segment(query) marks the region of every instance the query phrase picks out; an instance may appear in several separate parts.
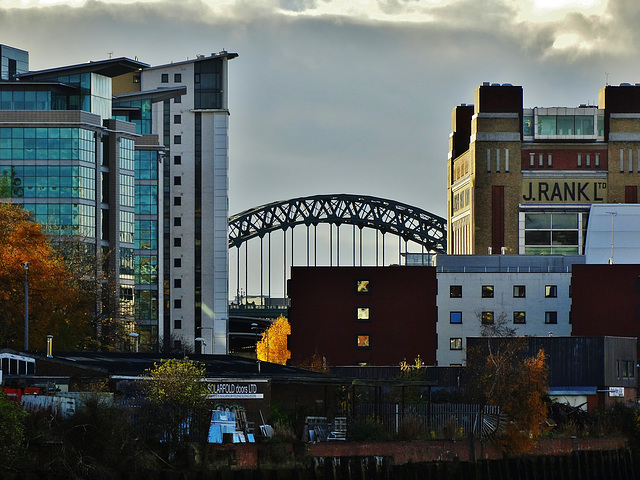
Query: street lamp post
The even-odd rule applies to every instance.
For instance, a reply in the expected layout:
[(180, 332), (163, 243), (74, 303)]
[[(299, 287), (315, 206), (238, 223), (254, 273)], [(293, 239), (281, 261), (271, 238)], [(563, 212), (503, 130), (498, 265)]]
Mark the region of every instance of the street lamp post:
[(24, 347), (25, 351), (29, 351), (29, 320), (28, 301), (29, 289), (28, 276), (29, 268), (31, 264), (30, 262), (24, 262), (21, 264), (25, 270), (25, 277), (24, 290), (25, 294), (24, 311), (24, 321), (25, 325), (24, 332)]
[[(198, 327), (200, 331), (200, 337), (197, 338), (203, 338), (203, 346), (206, 346), (206, 343), (204, 341), (203, 332), (201, 331), (206, 329), (210, 330), (210, 340), (211, 354), (214, 354), (214, 341), (213, 328), (211, 327)], [(202, 355), (206, 353), (201, 351)]]
[(260, 360), (258, 356), (258, 324), (254, 322), (252, 323), (251, 324), (251, 329), (254, 330), (255, 336), (255, 352), (258, 370), (258, 373), (262, 372), (261, 371), (261, 364)]

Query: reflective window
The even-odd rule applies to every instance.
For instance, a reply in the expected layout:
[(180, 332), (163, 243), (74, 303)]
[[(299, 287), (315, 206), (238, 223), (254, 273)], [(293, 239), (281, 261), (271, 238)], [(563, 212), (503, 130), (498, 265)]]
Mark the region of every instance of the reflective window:
[(514, 311), (513, 314), (513, 323), (516, 324), (525, 324), (526, 322), (526, 317), (525, 312), (518, 312)]
[(462, 338), (450, 338), (450, 350), (462, 350)]
[(494, 324), (494, 312), (490, 311), (483, 311), (481, 314), (481, 321), (483, 325), (487, 325)]
[(455, 324), (461, 324), (462, 322), (462, 312), (450, 312), (450, 323)]
[(514, 285), (513, 288), (513, 297), (516, 298), (525, 298), (526, 296), (526, 287), (523, 285)]
[(557, 324), (557, 312), (553, 311), (549, 311), (545, 312), (545, 324)]
[(493, 298), (494, 296), (494, 286), (492, 285), (483, 285), (482, 288), (481, 295), (482, 293), (482, 298)]

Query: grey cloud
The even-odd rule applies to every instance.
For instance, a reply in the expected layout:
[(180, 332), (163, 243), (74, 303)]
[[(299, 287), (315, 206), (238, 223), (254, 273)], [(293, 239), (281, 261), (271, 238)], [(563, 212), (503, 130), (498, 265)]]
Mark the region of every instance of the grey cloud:
[[(225, 16), (213, 15), (206, 2), (194, 0), (151, 4), (108, 5), (94, 0), (77, 9), (59, 6), (44, 9), (0, 10), (0, 42), (30, 50), (33, 69), (106, 58), (109, 51), (156, 65), (224, 49), (240, 53), (230, 64), (230, 208), (233, 213), (278, 199), (318, 193), (355, 193), (375, 195), (417, 205), (442, 216), (446, 212), (445, 170), (452, 108), (461, 103), (473, 103), (473, 91), (483, 80), (524, 85), (526, 106), (576, 105), (596, 99), (606, 71), (623, 81), (632, 81), (639, 56), (588, 52), (570, 60), (551, 50), (555, 37), (567, 27), (581, 33), (596, 32), (606, 46), (615, 28), (627, 31), (638, 13), (631, 2), (620, 1), (609, 5), (610, 20), (575, 15), (553, 24), (517, 24), (512, 4), (496, 0), (459, 2), (448, 7), (428, 7), (436, 21), (420, 24), (386, 22), (331, 16), (315, 17), (276, 15), (271, 7), (247, 0), (237, 2)], [(303, 8), (310, 3), (286, 0), (279, 5), (290, 9)], [(419, 8), (418, 2), (396, 2), (400, 8)], [(631, 19), (618, 19), (624, 13)]]

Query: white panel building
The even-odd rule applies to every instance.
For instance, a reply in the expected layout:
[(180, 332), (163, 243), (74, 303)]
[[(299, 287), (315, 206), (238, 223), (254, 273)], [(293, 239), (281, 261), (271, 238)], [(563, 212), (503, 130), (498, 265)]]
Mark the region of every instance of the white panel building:
[(584, 263), (584, 256), (452, 255), (438, 255), (435, 260), (438, 285), (437, 299), (438, 311), (438, 331), (437, 364), (441, 366), (465, 364), (466, 338), (480, 336), (483, 323), (493, 325), (503, 319), (505, 326), (516, 329), (516, 335), (545, 336), (567, 336), (571, 334), (570, 314), (571, 304), (570, 289), (572, 264)]
[(226, 354), (228, 350), (228, 237), (227, 233), (228, 217), (228, 60), (235, 58), (238, 54), (223, 51), (209, 56), (199, 56), (192, 60), (147, 68), (141, 72), (141, 90), (186, 86), (187, 92), (183, 97), (153, 104), (153, 131), (169, 149), (163, 165), (164, 186), (163, 191), (164, 205), (162, 215), (164, 303), (162, 307), (160, 337), (164, 339), (164, 348), (185, 349), (208, 354)]

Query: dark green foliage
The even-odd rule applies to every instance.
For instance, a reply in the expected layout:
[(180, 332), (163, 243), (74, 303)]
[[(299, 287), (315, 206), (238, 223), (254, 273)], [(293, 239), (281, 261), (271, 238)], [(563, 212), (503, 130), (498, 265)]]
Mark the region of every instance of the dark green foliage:
[(378, 442), (391, 440), (389, 434), (382, 424), (382, 423), (373, 418), (366, 418), (368, 419), (356, 420), (349, 426), (348, 435), (348, 440), (352, 441), (371, 442)]
[(0, 390), (0, 471), (4, 471), (9, 470), (17, 466), (24, 457), (26, 450), (25, 423), (24, 423), (26, 415), (19, 404), (10, 401), (4, 392)]

